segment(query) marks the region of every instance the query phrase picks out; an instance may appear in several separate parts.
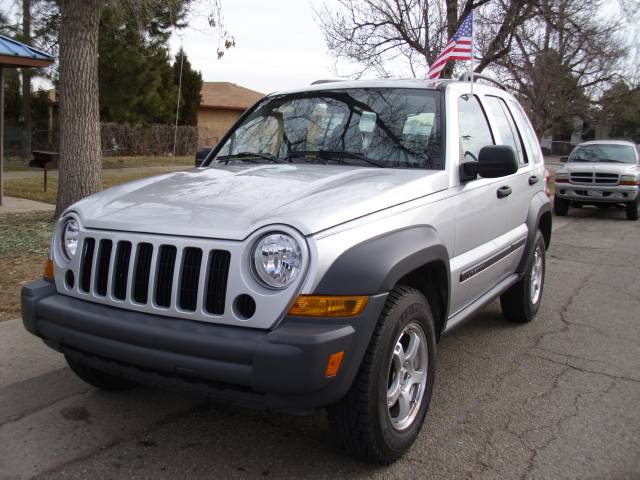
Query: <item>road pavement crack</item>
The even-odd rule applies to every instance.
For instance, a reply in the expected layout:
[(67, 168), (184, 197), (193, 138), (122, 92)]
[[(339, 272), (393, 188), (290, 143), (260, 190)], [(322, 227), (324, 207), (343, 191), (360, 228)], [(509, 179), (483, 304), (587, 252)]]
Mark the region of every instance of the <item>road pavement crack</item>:
[[(547, 361), (559, 365), (565, 366), (571, 369), (585, 373), (600, 375), (615, 380), (620, 380), (632, 382), (636, 383), (640, 383), (640, 379), (626, 376), (622, 375), (617, 375), (595, 370), (577, 366), (568, 362), (563, 362), (549, 358), (544, 356), (531, 353), (530, 355), (534, 356), (544, 361)], [(585, 359), (582, 357), (574, 357), (589, 361), (599, 363), (607, 363), (605, 362), (600, 362), (597, 360)], [(556, 353), (556, 354), (567, 357), (567, 361), (571, 356), (569, 355)]]

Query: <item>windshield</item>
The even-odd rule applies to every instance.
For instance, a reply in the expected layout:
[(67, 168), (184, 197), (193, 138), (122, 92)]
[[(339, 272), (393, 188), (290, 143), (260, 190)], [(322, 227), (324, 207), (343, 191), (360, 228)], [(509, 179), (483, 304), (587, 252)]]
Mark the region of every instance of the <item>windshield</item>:
[(236, 128), (215, 157), (217, 164), (246, 162), (255, 163), (323, 163), (402, 168), (443, 169), (440, 120), (440, 92), (431, 90), (403, 89), (365, 88), (327, 90), (275, 96), (267, 99)]
[(624, 163), (636, 164), (636, 158), (633, 146), (610, 144), (593, 144), (591, 145), (577, 146), (572, 152), (568, 160), (570, 162), (601, 162)]

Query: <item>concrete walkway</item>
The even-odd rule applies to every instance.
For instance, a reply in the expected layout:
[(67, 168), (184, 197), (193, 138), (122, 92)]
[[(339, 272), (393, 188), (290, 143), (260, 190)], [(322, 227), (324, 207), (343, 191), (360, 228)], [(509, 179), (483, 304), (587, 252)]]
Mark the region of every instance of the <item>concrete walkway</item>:
[(2, 205), (0, 205), (0, 215), (4, 214), (23, 213), (38, 212), (55, 211), (55, 205), (31, 200), (4, 196)]

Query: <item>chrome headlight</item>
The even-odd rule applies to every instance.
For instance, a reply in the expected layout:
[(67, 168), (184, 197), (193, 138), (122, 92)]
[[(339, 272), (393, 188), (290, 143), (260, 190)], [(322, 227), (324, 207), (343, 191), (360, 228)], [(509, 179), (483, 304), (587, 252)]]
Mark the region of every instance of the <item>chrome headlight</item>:
[(76, 219), (70, 218), (65, 221), (62, 232), (61, 245), (64, 253), (68, 260), (71, 260), (75, 255), (77, 250), (79, 233), (79, 225)]
[(289, 235), (282, 233), (271, 233), (261, 238), (254, 247), (253, 254), (253, 262), (254, 270), (258, 280), (267, 287), (275, 289), (281, 289), (285, 288), (292, 283), (303, 268), (303, 260), (301, 248), (297, 241)]

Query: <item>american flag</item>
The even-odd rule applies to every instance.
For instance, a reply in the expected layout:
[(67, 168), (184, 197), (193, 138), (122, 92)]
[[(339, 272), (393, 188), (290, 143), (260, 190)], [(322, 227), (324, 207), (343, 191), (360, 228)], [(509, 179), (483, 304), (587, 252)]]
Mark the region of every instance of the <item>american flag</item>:
[(439, 56), (435, 60), (430, 67), (428, 74), (429, 79), (434, 79), (439, 77), (448, 60), (471, 60), (473, 47), (473, 10), (464, 20), (457, 31), (453, 36)]

